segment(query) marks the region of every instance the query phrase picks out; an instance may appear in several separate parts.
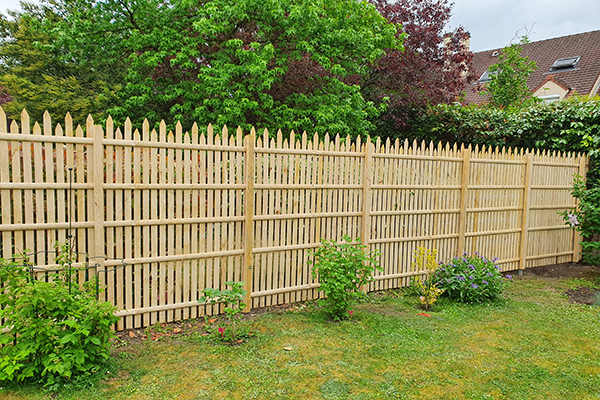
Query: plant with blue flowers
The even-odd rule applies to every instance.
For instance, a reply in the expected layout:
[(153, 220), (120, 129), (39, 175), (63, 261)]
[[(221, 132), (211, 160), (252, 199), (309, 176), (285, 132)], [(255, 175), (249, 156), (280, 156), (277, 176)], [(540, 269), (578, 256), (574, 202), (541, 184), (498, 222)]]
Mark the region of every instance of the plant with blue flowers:
[(509, 280), (513, 278), (509, 275), (503, 277), (497, 264), (498, 259), (494, 258), (490, 260), (481, 256), (476, 251), (472, 257), (465, 253), (462, 257), (456, 257), (449, 262), (440, 265), (433, 276), (433, 281), (437, 283), (437, 287), (444, 290), (444, 295), (455, 301), (467, 303), (478, 303), (493, 300), (501, 296)]

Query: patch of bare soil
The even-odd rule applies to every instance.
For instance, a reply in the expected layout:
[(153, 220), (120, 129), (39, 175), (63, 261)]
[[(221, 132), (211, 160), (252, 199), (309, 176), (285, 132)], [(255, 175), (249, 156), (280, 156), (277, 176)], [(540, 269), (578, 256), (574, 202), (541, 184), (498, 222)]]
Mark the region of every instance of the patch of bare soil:
[[(562, 264), (558, 264), (542, 266), (527, 269), (523, 271), (523, 276), (531, 276), (553, 278), (591, 278), (600, 277), (600, 267), (588, 265), (581, 263), (564, 263)], [(517, 275), (518, 271), (511, 271), (506, 273), (508, 274)]]
[[(144, 341), (157, 341), (165, 338), (183, 336), (189, 336), (196, 332), (202, 335), (211, 335), (208, 331), (211, 327), (214, 329), (222, 324), (226, 324), (228, 320), (222, 315), (216, 315), (182, 321), (177, 321), (165, 323), (158, 323), (152, 326), (144, 328), (133, 328), (115, 332), (115, 337), (112, 339), (113, 347), (121, 347), (138, 344)], [(251, 312), (243, 315), (243, 320), (250, 320), (261, 314), (268, 313), (282, 313), (290, 311), (298, 311), (309, 306), (309, 303), (296, 303), (290, 304), (264, 307), (250, 310)]]
[[(523, 273), (523, 278), (531, 277), (554, 278), (582, 278), (595, 279), (600, 282), (600, 267), (579, 263), (565, 263), (559, 264), (542, 266), (526, 269)], [(599, 304), (600, 296), (600, 288), (578, 287), (565, 292), (571, 303), (575, 303), (591, 305)], [(516, 271), (512, 271), (504, 273), (517, 277)]]
[(569, 290), (565, 293), (568, 297), (571, 303), (575, 303), (591, 305), (597, 305), (599, 301), (600, 293), (600, 289), (585, 287), (580, 287), (573, 289)]

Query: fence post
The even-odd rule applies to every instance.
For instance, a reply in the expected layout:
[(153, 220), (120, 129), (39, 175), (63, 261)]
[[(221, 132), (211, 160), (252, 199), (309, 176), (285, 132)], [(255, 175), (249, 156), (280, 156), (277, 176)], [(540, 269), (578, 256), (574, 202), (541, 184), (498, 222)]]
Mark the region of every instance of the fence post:
[[(366, 246), (366, 250), (369, 251), (371, 231), (371, 219), (370, 215), (372, 199), (372, 191), (371, 187), (373, 178), (373, 155), (374, 149), (370, 137), (368, 137), (364, 145), (364, 158), (362, 182), (362, 195), (363, 201), (361, 239), (362, 244)], [(364, 285), (362, 289), (365, 294), (368, 290), (368, 285)]]
[(470, 144), (466, 149), (463, 144), (461, 148), (462, 157), (463, 159), (462, 163), (461, 184), (460, 206), (459, 221), (458, 244), (456, 254), (457, 258), (461, 256), (465, 250), (467, 216), (466, 216), (468, 188), (470, 177), (470, 168), (471, 148)]
[[(574, 229), (573, 249), (573, 253), (572, 262), (579, 262), (581, 259), (581, 247), (580, 242), (582, 241), (580, 232)], [(579, 155), (578, 160), (579, 158), (579, 168), (578, 175), (585, 178), (587, 163), (587, 157), (584, 155)], [(579, 203), (579, 199), (575, 199), (575, 208)]]
[[(94, 203), (94, 248), (92, 256), (101, 258), (93, 259), (97, 266), (96, 275), (99, 279), (101, 285), (106, 285), (106, 276), (99, 274), (104, 271), (105, 263), (105, 259), (101, 257), (105, 255), (105, 245), (104, 216), (105, 207), (104, 200), (104, 156), (103, 139), (104, 133), (102, 127), (98, 125), (93, 125), (93, 181)], [(105, 295), (103, 291), (99, 299), (105, 301)]]
[(251, 296), (252, 290), (253, 266), (254, 225), (255, 200), (254, 195), (255, 169), (255, 131), (253, 127), (251, 133), (245, 137), (245, 145), (246, 151), (244, 167), (245, 167), (245, 182), (246, 186), (244, 194), (244, 213), (245, 217), (244, 221), (244, 257), (242, 273), (242, 279), (244, 282), (244, 288), (247, 292), (245, 301), (246, 305), (243, 311), (245, 313), (250, 312), (252, 305), (252, 300)]
[(521, 229), (520, 257), (519, 266), (519, 275), (522, 275), (526, 265), (527, 248), (529, 217), (531, 190), (531, 179), (533, 163), (533, 153), (528, 151), (526, 155), (526, 164), (524, 184), (523, 205)]

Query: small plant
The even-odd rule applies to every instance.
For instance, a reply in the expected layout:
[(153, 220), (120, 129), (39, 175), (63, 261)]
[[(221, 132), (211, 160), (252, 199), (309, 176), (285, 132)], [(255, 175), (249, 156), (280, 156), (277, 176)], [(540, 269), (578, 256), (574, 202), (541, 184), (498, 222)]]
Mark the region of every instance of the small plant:
[(220, 303), (224, 303), (224, 310), (226, 317), (230, 322), (230, 329), (228, 333), (225, 327), (219, 327), (218, 331), (219, 335), (222, 340), (228, 340), (232, 343), (237, 342), (236, 322), (239, 318), (242, 311), (246, 304), (244, 303), (247, 293), (243, 288), (245, 282), (235, 282), (226, 282), (225, 285), (230, 286), (232, 289), (220, 290), (212, 288), (207, 288), (202, 291), (204, 295), (199, 300), (199, 302), (203, 303), (207, 302), (213, 305)]
[[(0, 295), (0, 339), (0, 381), (23, 382), (36, 382), (52, 389), (60, 384), (72, 381), (79, 381), (94, 374), (109, 357), (110, 340), (113, 336), (112, 326), (118, 319), (113, 313), (117, 310), (112, 304), (96, 301), (95, 282), (89, 282), (81, 286), (77, 284), (70, 285), (61, 274), (50, 282), (32, 280), (31, 272), (27, 260), (17, 263), (11, 263), (0, 259), (0, 281), (3, 285)], [(69, 257), (58, 257), (60, 269), (64, 267)]]
[(415, 252), (415, 261), (412, 265), (414, 272), (424, 271), (427, 273), (427, 277), (424, 281), (420, 276), (413, 277), (411, 284), (419, 298), (420, 304), (425, 310), (429, 310), (432, 305), (436, 302), (438, 298), (445, 290), (438, 288), (438, 282), (435, 281), (434, 277), (438, 264), (436, 260), (437, 254), (437, 249), (431, 250), (420, 246)]
[(310, 253), (315, 257), (312, 261), (313, 265), (311, 272), (313, 279), (319, 279), (320, 287), (327, 297), (321, 302), (325, 307), (326, 313), (335, 320), (341, 320), (350, 317), (348, 311), (353, 299), (362, 296), (361, 287), (372, 281), (374, 270), (382, 270), (376, 258), (379, 254), (378, 250), (367, 252), (365, 245), (360, 245), (360, 238), (356, 239), (355, 244), (349, 236), (342, 236), (342, 244), (332, 240), (321, 239), (322, 246)]
[(465, 253), (462, 257), (456, 257), (450, 262), (440, 265), (433, 276), (434, 280), (450, 299), (457, 301), (468, 303), (481, 302), (492, 300), (500, 296), (504, 290), (510, 277), (504, 278), (501, 274), (498, 267), (495, 263), (497, 259), (488, 260), (477, 253), (473, 256), (469, 256)]
[(577, 175), (574, 180), (572, 192), (573, 196), (579, 199), (579, 204), (577, 209), (568, 210), (558, 213), (563, 216), (565, 222), (578, 231), (585, 240), (581, 242), (582, 248), (583, 261), (590, 264), (600, 264), (600, 184), (587, 188), (583, 177)]

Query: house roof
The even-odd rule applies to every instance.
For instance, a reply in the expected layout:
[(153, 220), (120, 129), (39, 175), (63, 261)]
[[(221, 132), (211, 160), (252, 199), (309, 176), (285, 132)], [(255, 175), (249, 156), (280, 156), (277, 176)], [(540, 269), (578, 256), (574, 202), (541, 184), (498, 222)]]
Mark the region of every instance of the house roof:
[[(600, 30), (533, 42), (523, 45), (522, 56), (526, 56), (537, 63), (537, 69), (530, 76), (527, 83), (532, 93), (538, 88), (552, 75), (552, 80), (569, 90), (568, 97), (575, 93), (582, 95), (589, 95), (597, 82), (600, 75)], [(491, 65), (498, 62), (498, 57), (491, 55), (499, 53), (502, 49), (494, 49), (485, 51), (473, 53), (473, 65), (477, 76), (481, 76)], [(580, 57), (579, 63), (573, 68), (562, 71), (549, 71), (556, 60), (570, 57)], [(482, 84), (477, 83), (467, 88), (465, 103), (481, 103), (485, 98), (478, 93)]]

